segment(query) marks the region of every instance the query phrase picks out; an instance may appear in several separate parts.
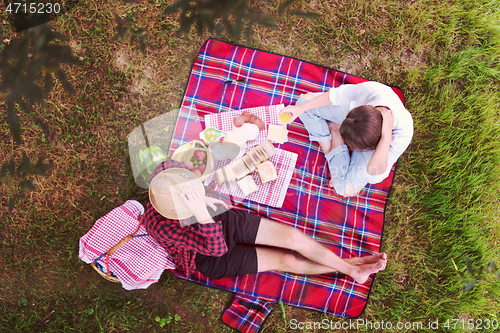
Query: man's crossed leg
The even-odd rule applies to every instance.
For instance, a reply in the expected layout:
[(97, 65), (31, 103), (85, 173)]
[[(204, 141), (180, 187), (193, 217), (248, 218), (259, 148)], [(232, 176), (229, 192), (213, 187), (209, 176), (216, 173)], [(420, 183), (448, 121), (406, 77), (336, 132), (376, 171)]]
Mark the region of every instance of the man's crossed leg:
[(358, 283), (364, 283), (368, 279), (369, 275), (384, 269), (387, 261), (387, 254), (381, 253), (364, 257), (356, 257), (347, 259), (343, 259), (321, 244), (297, 229), (268, 219), (261, 219), (255, 242), (256, 245), (263, 245), (272, 246), (272, 248), (256, 246), (258, 265), (258, 271), (261, 272), (274, 270), (307, 275), (323, 274), (331, 272), (338, 272), (349, 275)]

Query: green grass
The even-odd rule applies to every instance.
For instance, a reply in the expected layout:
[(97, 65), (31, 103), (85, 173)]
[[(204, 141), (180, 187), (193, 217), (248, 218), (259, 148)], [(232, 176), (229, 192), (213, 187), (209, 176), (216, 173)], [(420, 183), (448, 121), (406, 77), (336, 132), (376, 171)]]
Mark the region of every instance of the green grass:
[[(391, 1), (341, 1), (296, 1), (295, 8), (322, 13), (317, 19), (283, 16), (276, 29), (254, 26), (254, 38), (250, 46), (295, 57), (401, 87), (415, 124), (415, 134), (411, 145), (399, 161), (397, 174), (387, 209), (382, 249), (389, 254), (390, 262), (385, 271), (377, 275), (367, 308), (360, 318), (371, 321), (444, 322), (448, 319), (500, 319), (499, 282), (491, 279), (480, 283), (464, 296), (453, 261), (461, 271), (466, 271), (466, 256), (470, 257), (475, 267), (499, 258), (500, 123), (498, 119), (500, 100), (500, 4), (497, 0)], [(127, 135), (140, 124), (177, 107), (182, 97), (192, 62), (207, 35), (179, 37), (174, 31), (178, 26), (175, 15), (159, 20), (156, 15), (171, 1), (154, 1), (125, 5), (86, 0), (54, 22), (56, 28), (67, 36), (76, 56), (82, 59), (81, 65), (66, 67), (68, 79), (79, 93), (68, 95), (57, 82), (45, 105), (36, 109), (50, 125), (50, 136), (44, 136), (40, 128), (26, 116), (22, 116), (24, 144), (14, 145), (6, 121), (0, 121), (0, 160), (2, 164), (10, 155), (19, 161), (24, 150), (33, 160), (44, 154), (54, 166), (45, 177), (37, 176), (36, 190), (16, 200), (16, 213), (8, 214), (3, 210), (10, 195), (20, 190), (14, 181), (3, 185), (0, 192), (0, 305), (0, 332), (232, 332), (219, 319), (232, 298), (230, 293), (216, 291), (181, 280), (166, 271), (160, 281), (145, 290), (128, 291), (101, 278), (78, 258), (78, 239), (87, 232), (98, 218), (128, 199), (146, 202), (148, 193), (135, 186), (127, 150)], [(113, 10), (135, 18), (134, 25), (147, 26), (150, 42), (157, 48), (144, 55), (130, 41), (110, 43), (114, 32)], [(336, 317), (285, 305), (273, 304), (274, 311), (264, 326), (263, 332), (288, 332), (288, 321), (343, 321)], [(11, 39), (15, 37), (10, 25), (1, 25), (4, 35)], [(162, 328), (156, 317), (171, 321)], [(246, 44), (244, 37), (236, 42), (223, 36), (225, 40)]]

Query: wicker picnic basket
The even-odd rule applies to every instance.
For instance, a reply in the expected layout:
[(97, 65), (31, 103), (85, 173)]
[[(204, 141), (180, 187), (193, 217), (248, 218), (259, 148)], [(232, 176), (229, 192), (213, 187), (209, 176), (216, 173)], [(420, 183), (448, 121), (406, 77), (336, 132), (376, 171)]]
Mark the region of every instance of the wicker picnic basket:
[[(144, 215), (142, 215), (139, 225), (133, 233), (126, 236), (122, 239), (114, 246), (100, 256), (94, 259), (91, 265), (96, 271), (100, 275), (105, 279), (111, 282), (120, 283), (120, 281), (116, 275), (111, 272), (109, 268), (109, 257), (112, 255), (121, 247), (126, 243), (134, 238), (139, 237), (148, 236), (148, 234), (136, 235), (139, 229), (142, 224), (144, 219)], [(106, 257), (105, 262), (105, 267), (102, 266), (98, 261), (104, 257)]]

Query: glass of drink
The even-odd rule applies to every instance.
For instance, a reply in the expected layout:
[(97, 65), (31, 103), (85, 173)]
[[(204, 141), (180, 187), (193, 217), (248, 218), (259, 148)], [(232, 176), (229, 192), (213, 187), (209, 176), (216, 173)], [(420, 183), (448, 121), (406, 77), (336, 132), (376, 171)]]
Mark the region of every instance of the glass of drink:
[(292, 116), (292, 113), (290, 112), (282, 112), (279, 116), (279, 121), (284, 124), (288, 124), (291, 120)]

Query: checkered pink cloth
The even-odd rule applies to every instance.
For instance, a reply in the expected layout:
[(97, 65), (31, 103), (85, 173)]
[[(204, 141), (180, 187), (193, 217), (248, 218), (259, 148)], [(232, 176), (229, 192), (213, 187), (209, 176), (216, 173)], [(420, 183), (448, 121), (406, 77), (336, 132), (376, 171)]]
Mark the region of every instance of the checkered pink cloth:
[[(297, 154), (279, 148), (275, 148), (275, 153), (269, 160), (275, 165), (277, 173), (277, 180), (266, 184), (262, 184), (256, 171), (252, 175), (260, 189), (245, 197), (238, 185), (234, 184), (230, 186), (226, 183), (221, 186), (217, 185), (215, 190), (219, 193), (230, 197), (230, 199), (238, 203), (243, 199), (274, 207), (281, 208), (283, 204), (293, 173), (297, 159)], [(269, 124), (280, 125), (278, 118), (278, 113), (285, 106), (281, 105), (265, 106), (241, 110), (233, 110), (215, 114), (210, 114), (205, 116), (205, 124), (206, 128), (211, 127), (224, 131), (232, 131), (233, 125), (233, 119), (245, 111), (258, 116), (265, 123), (267, 128)], [(252, 148), (267, 140), (267, 129), (259, 132), (259, 136), (255, 140), (247, 142), (247, 152)], [(227, 160), (225, 161), (217, 161), (213, 170), (215, 170), (232, 161)], [(206, 180), (208, 182), (213, 180), (213, 176)]]
[(209, 114), (204, 117), (206, 129), (210, 127), (220, 130), (229, 132), (233, 130), (233, 119), (241, 115), (245, 111), (257, 116), (266, 124), (266, 129), (259, 132), (258, 136), (255, 140), (247, 142), (247, 147), (251, 148), (267, 140), (267, 129), (270, 124), (283, 126), (283, 125), (278, 118), (279, 111), (284, 108), (284, 104), (278, 104), (280, 105), (264, 106), (246, 109), (225, 111), (221, 113), (213, 113)]
[[(139, 289), (145, 289), (153, 283), (157, 282), (165, 269), (175, 269), (175, 265), (167, 251), (150, 236), (134, 238), (126, 243), (109, 258), (109, 270), (116, 275), (126, 290)], [(80, 238), (79, 245), (79, 255), (82, 260), (89, 264), (94, 260), (118, 243), (122, 238), (134, 232), (140, 222), (140, 217), (144, 212), (144, 208), (138, 201), (130, 200), (116, 208), (98, 220), (87, 234)], [(137, 235), (147, 234), (145, 227), (141, 225)], [(98, 262), (105, 268), (105, 256)]]
[(265, 184), (261, 184), (259, 176), (257, 172), (253, 172), (252, 176), (259, 188), (257, 191), (252, 193), (245, 197), (238, 185), (234, 183), (229, 187), (227, 182), (220, 186), (216, 185), (215, 189), (218, 193), (229, 196), (230, 199), (238, 203), (239, 203), (240, 199), (244, 199), (270, 206), (280, 208), (282, 207), (293, 173), (297, 158), (297, 154), (277, 148), (276, 147), (274, 155), (269, 160), (275, 165), (277, 173), (277, 180)]

